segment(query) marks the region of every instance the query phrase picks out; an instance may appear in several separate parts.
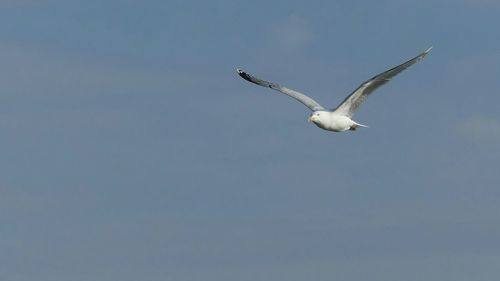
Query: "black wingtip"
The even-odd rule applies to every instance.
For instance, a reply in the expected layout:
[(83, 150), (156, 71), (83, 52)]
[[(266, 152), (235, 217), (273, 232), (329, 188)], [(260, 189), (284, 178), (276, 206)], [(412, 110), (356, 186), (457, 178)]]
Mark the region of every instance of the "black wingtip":
[(241, 69), (239, 68), (236, 69), (239, 76), (248, 81), (252, 82), (249, 75)]

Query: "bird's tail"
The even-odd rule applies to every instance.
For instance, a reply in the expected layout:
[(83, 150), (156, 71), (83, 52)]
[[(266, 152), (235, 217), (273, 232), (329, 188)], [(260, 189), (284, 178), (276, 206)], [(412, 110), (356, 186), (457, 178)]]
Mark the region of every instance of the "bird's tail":
[(355, 123), (351, 126), (350, 130), (354, 131), (355, 130), (359, 127), (368, 128), (368, 126), (366, 125), (361, 124), (354, 122)]

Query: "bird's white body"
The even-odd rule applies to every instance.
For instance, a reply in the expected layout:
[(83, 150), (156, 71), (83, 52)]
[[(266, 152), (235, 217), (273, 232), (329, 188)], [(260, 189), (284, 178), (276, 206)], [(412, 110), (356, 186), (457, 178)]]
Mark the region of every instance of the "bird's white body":
[(276, 83), (260, 79), (249, 74), (237, 68), (238, 74), (244, 79), (258, 85), (276, 90), (293, 98), (302, 103), (314, 112), (309, 116), (309, 120), (322, 129), (335, 132), (353, 131), (360, 127), (368, 127), (351, 120), (353, 114), (372, 92), (389, 81), (404, 70), (421, 60), (429, 53), (432, 47), (422, 53), (406, 62), (399, 65), (377, 75), (361, 84), (356, 90), (344, 99), (335, 109), (329, 110), (326, 109), (310, 97), (298, 92), (282, 86)]
[(351, 119), (349, 117), (338, 114), (334, 112), (324, 111), (317, 111), (312, 113), (309, 119), (312, 122), (317, 126), (322, 129), (335, 132), (342, 132), (350, 130), (354, 130), (358, 127), (366, 127), (362, 125), (355, 122)]

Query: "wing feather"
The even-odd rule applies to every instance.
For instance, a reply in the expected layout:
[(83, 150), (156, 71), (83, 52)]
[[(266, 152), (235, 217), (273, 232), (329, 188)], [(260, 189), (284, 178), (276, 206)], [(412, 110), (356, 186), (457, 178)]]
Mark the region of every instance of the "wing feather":
[(431, 51), (432, 47), (417, 56), (409, 60), (408, 61), (388, 70), (375, 76), (361, 84), (353, 93), (346, 97), (334, 111), (338, 113), (346, 116), (351, 117), (359, 107), (367, 98), (369, 95), (379, 87), (387, 83), (394, 77), (403, 71), (421, 60)]
[(238, 74), (244, 79), (250, 82), (258, 85), (276, 90), (293, 98), (300, 102), (306, 106), (313, 111), (322, 110), (326, 110), (322, 106), (311, 98), (301, 93), (287, 88), (276, 83), (260, 79), (249, 74), (240, 69), (237, 69)]

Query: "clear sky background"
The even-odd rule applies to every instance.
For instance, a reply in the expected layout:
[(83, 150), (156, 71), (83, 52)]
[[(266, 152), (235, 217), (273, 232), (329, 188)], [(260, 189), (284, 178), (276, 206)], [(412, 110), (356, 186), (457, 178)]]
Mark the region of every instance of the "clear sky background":
[[(491, 0), (351, 1), (137, 1), (5, 0), (0, 2), (0, 281), (215, 280), (219, 281), (318, 280), (433, 281), (498, 280), (500, 273), (500, 43), (500, 2)], [(431, 45), (435, 47), (428, 57), (374, 93), (354, 118), (371, 128), (340, 134), (324, 131), (307, 122), (308, 109), (290, 98), (246, 82), (236, 75), (236, 66), (310, 95), (326, 107), (334, 107), (363, 81), (422, 52)]]

